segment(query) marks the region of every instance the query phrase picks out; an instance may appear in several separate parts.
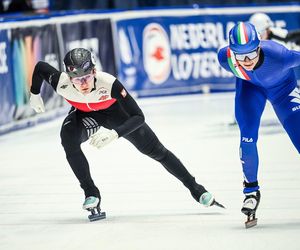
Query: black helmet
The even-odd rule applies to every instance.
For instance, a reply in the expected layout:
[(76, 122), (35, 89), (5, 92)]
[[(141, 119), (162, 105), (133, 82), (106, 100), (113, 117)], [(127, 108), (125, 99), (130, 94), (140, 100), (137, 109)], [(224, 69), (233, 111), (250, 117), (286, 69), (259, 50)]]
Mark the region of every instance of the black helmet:
[(77, 48), (70, 51), (66, 54), (64, 58), (64, 62), (66, 69), (67, 74), (71, 77), (80, 77), (89, 74), (91, 71), (95, 66), (95, 61), (90, 51), (83, 48)]

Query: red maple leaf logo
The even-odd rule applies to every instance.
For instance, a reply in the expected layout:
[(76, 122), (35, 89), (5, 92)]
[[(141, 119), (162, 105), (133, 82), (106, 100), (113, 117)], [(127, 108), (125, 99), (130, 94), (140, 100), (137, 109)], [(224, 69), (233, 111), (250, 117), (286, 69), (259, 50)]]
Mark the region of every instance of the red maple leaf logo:
[(163, 60), (164, 58), (163, 53), (164, 49), (161, 47), (157, 47), (155, 51), (151, 56), (152, 56), (158, 60)]

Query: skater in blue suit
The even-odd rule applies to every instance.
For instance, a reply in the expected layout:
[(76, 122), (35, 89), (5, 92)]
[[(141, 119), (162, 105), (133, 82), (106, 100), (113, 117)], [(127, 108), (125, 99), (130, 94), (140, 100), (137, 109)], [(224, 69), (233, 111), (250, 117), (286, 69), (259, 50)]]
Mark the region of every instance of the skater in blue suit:
[(257, 146), (258, 132), (261, 117), (268, 99), (271, 103), (278, 118), (298, 152), (300, 153), (300, 96), (293, 68), (300, 65), (300, 52), (289, 50), (283, 46), (273, 41), (267, 40), (261, 40), (253, 25), (247, 22), (240, 22), (233, 27), (229, 34), (229, 45), (221, 49), (218, 54), (218, 59), (221, 66), (228, 71), (232, 72), (236, 77), (235, 114), (240, 131), (240, 155), (244, 176), (244, 190), (245, 198), (242, 210), (248, 217), (254, 215), (260, 200), (260, 194), (257, 176), (259, 161)]

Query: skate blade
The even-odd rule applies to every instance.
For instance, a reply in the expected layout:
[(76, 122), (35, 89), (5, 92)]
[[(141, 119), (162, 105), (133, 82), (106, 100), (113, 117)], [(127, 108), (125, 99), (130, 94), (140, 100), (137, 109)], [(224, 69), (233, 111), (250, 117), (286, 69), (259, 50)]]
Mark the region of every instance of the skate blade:
[(225, 206), (224, 206), (216, 201), (215, 201), (211, 204), (217, 206), (221, 208), (225, 209)]
[(91, 222), (101, 220), (106, 218), (106, 213), (104, 212), (99, 212), (101, 213), (97, 213), (89, 215), (88, 218), (90, 221)]
[(245, 227), (246, 229), (251, 228), (257, 225), (257, 218), (253, 218), (255, 219), (247, 220), (245, 223)]

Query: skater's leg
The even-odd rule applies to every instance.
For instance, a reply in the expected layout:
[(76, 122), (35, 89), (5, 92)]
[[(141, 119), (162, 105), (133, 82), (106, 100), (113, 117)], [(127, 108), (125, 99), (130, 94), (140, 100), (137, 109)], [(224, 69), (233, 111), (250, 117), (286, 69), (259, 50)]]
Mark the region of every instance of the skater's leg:
[(247, 220), (245, 223), (246, 228), (248, 228), (256, 225), (257, 221), (255, 217), (255, 213), (260, 201), (260, 194), (257, 177), (259, 160), (258, 159), (257, 143), (258, 137), (258, 132), (261, 116), (265, 107), (266, 102), (266, 98), (262, 90), (257, 87), (239, 79), (237, 81), (235, 103), (235, 109), (236, 119), (240, 129), (240, 157), (243, 169), (244, 177), (244, 189), (243, 191), (245, 195), (241, 212), (247, 215)]
[(293, 91), (277, 104), (273, 104), (273, 107), (280, 121), (291, 140), (297, 150), (299, 154), (300, 152), (300, 111), (299, 106), (300, 92), (298, 88), (297, 88), (293, 90)]
[(242, 165), (244, 176), (244, 193), (250, 193), (259, 189), (257, 176), (258, 170), (259, 161), (257, 148), (258, 132), (261, 116), (266, 104), (266, 98), (263, 93), (259, 88), (241, 80), (238, 80), (235, 101), (235, 109), (236, 119), (240, 129), (240, 157)]
[(283, 125), (291, 140), (293, 144), (297, 150), (300, 155), (300, 117), (300, 112), (298, 112), (288, 117)]
[(65, 151), (67, 159), (75, 175), (79, 181), (81, 187), (84, 191), (85, 197), (94, 196), (100, 198), (100, 193), (98, 189), (95, 185), (91, 177), (89, 166), (88, 162), (85, 156), (80, 147), (81, 143), (88, 139), (87, 131), (81, 120), (77, 117), (75, 112), (68, 115), (64, 121), (61, 130), (61, 142)]
[(178, 158), (171, 152), (162, 145), (155, 134), (147, 124), (145, 124), (135, 131), (124, 137), (128, 140), (141, 152), (145, 154), (159, 162), (164, 166), (166, 170), (178, 179), (190, 190), (193, 197), (199, 202), (199, 198), (203, 193), (207, 192), (203, 186), (196, 183), (195, 179), (188, 171)]

